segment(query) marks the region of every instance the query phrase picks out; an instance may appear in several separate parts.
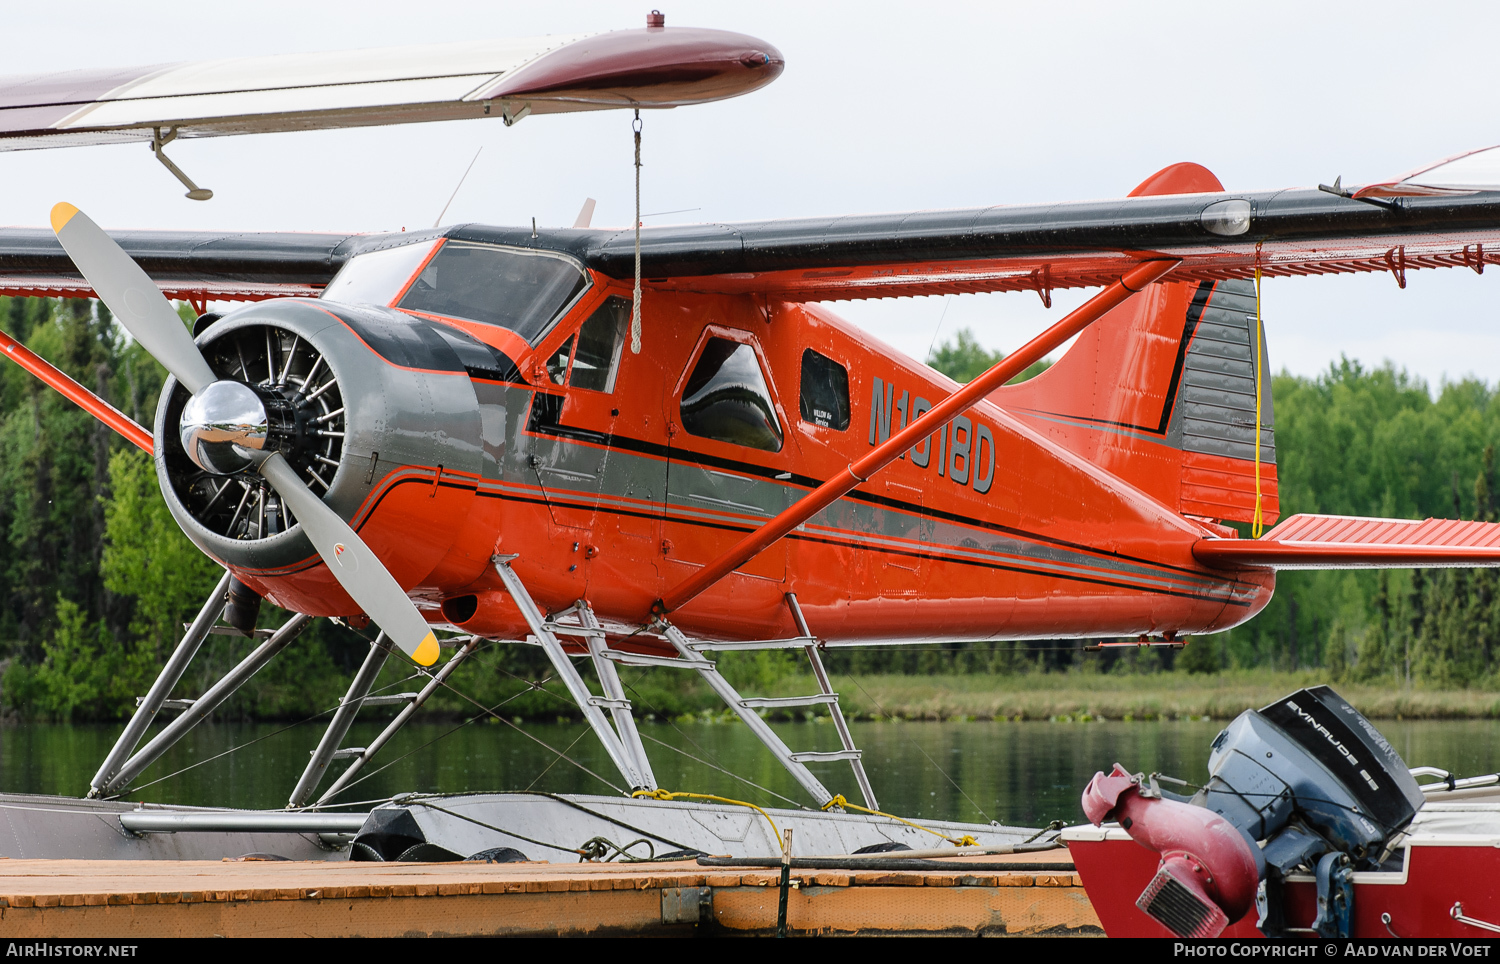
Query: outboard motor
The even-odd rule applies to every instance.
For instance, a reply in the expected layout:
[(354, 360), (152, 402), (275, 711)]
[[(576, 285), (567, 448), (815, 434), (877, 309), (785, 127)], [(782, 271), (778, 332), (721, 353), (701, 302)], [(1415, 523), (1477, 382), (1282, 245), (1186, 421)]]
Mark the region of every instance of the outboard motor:
[(1315, 874), (1319, 910), (1313, 926), (1321, 936), (1348, 936), (1352, 914), (1352, 872), (1377, 869), (1425, 799), (1404, 762), (1370, 722), (1326, 685), (1297, 692), (1264, 708), (1244, 712), (1216, 737), (1209, 760), (1210, 781), (1189, 799), (1166, 791), (1117, 765), (1111, 774), (1097, 773), (1082, 795), (1085, 814), (1096, 825), (1113, 818), (1140, 844), (1163, 855), (1157, 874), (1136, 905), (1180, 937), (1214, 937), (1247, 913), (1252, 902), (1259, 908), (1258, 928), (1270, 937), (1284, 933), (1280, 880), (1298, 869)]

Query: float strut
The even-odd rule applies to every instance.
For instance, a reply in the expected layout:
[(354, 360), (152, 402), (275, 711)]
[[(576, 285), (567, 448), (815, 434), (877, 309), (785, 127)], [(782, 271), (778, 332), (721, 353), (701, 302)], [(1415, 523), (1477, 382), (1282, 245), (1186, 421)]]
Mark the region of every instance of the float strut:
[(372, 644), (368, 653), (328, 726), (308, 765), (290, 796), (287, 809), (301, 808), (315, 789), (347, 733), (365, 699), (390, 655), (390, 651), (385, 634), (381, 632)]
[(126, 786), (147, 767), (163, 755), (191, 729), (206, 718), (276, 655), (300, 635), (313, 617), (300, 613), (294, 615), (268, 639), (255, 649), (137, 753), (124, 763), (116, 774), (100, 790), (99, 796), (115, 792)]
[(219, 619), (223, 611), (231, 575), (226, 571), (145, 696), (91, 782), (88, 798), (96, 798), (102, 794), (106, 786), (149, 728), (164, 702), (181, 678), (212, 627)]

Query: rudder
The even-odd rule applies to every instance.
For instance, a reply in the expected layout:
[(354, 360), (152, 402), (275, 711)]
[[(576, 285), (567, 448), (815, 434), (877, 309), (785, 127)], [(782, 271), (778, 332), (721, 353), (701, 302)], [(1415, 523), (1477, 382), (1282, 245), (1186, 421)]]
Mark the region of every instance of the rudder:
[[(1214, 282), (1157, 283), (1109, 313), (1084, 332), (1054, 366), (1025, 383), (1001, 389), (991, 397), (1008, 410), (1027, 419), (1038, 431), (1188, 516), (1252, 523), (1258, 497), (1262, 524), (1271, 525), (1279, 515), (1272, 406), (1263, 328), (1257, 326), (1254, 283), (1246, 279)], [(1197, 165), (1175, 165), (1149, 178), (1132, 195), (1223, 191), (1213, 175)], [(1260, 408), (1259, 452), (1256, 445), (1257, 394)]]

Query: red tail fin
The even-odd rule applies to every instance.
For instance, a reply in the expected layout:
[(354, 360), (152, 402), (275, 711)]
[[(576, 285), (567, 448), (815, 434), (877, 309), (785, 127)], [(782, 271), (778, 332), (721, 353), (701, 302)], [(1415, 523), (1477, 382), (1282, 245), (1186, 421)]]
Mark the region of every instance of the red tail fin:
[[(1263, 332), (1257, 328), (1253, 281), (1157, 283), (1095, 323), (1053, 367), (1029, 381), (997, 391), (995, 401), (1032, 422), (1036, 429), (1186, 515), (1252, 523), (1258, 501), (1263, 525), (1273, 523), (1279, 514), (1271, 399)], [(1133, 195), (1223, 191), (1216, 178), (1197, 164), (1178, 164), (1158, 172), (1137, 188)], [(1256, 407), (1261, 427), (1257, 452)]]

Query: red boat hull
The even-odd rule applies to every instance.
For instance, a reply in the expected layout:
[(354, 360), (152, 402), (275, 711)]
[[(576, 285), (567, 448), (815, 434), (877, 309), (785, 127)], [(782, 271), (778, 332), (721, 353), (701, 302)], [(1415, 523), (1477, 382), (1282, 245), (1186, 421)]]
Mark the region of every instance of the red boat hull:
[[(1472, 836), (1411, 841), (1402, 871), (1355, 874), (1353, 937), (1477, 938), (1494, 933), (1454, 918), (1452, 910), (1459, 903), (1464, 917), (1497, 925), (1500, 931), (1500, 841)], [(1133, 842), (1121, 829), (1081, 827), (1064, 832), (1068, 847), (1097, 916), (1109, 937), (1176, 937), (1135, 906), (1135, 902), (1157, 871), (1159, 855)], [(1307, 929), (1315, 916), (1315, 888), (1311, 877), (1289, 878), (1284, 890), (1287, 925)], [(1254, 911), (1222, 933), (1225, 938), (1260, 938)], [(1389, 914), (1390, 925), (1383, 923), (1382, 914)]]

